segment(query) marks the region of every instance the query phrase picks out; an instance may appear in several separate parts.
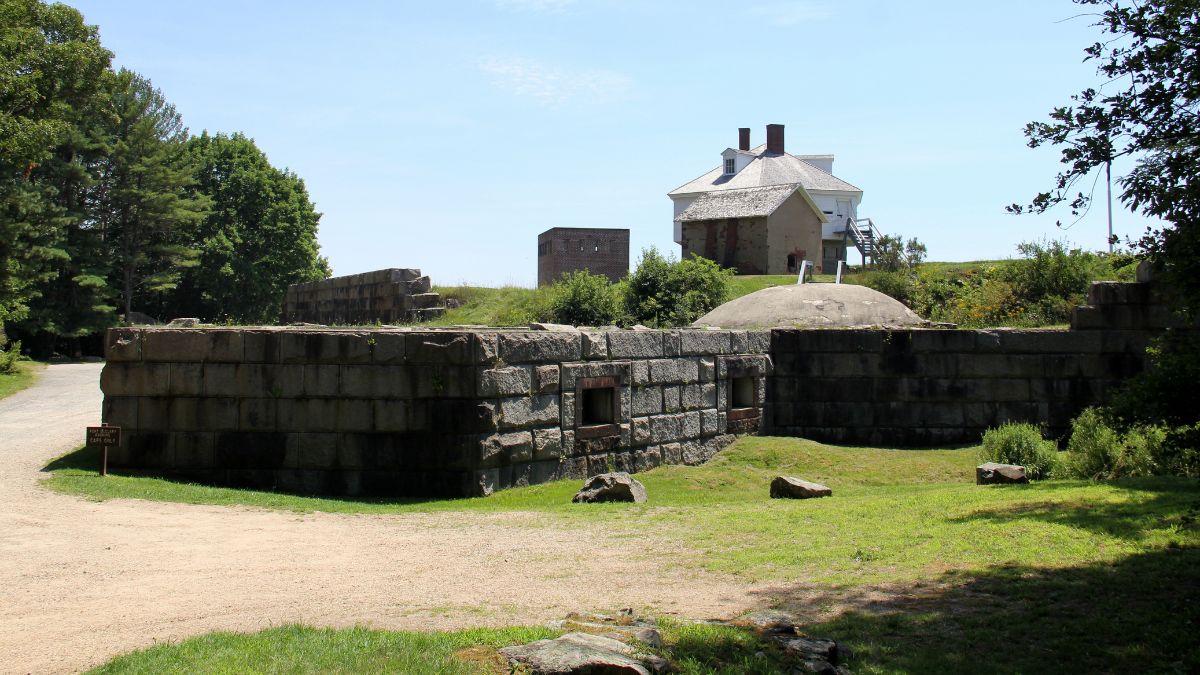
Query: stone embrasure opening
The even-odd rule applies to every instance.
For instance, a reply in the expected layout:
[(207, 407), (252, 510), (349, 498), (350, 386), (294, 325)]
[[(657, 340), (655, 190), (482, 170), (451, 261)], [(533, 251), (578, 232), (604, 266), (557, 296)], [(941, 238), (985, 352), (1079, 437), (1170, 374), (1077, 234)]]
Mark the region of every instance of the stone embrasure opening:
[(758, 407), (755, 399), (755, 378), (748, 376), (732, 378), (730, 384), (730, 408), (734, 410)]
[(577, 432), (584, 438), (593, 438), (620, 435), (618, 407), (620, 397), (618, 392), (619, 380), (614, 377), (594, 377), (579, 379), (576, 386), (578, 394), (577, 417), (576, 422)]

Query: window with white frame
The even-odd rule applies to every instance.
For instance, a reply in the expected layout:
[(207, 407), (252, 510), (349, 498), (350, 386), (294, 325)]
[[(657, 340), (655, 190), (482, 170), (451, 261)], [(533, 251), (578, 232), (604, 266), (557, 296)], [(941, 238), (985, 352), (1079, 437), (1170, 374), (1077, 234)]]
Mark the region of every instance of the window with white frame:
[(735, 166), (736, 166), (734, 158), (729, 158), (724, 160), (724, 174), (731, 175), (735, 173)]

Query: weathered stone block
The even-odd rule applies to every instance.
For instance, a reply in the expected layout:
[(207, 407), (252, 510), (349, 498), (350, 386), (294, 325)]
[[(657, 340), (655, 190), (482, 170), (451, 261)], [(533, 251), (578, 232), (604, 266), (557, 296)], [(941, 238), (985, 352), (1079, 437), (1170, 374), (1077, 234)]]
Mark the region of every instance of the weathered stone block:
[(136, 429), (137, 419), (138, 397), (113, 396), (105, 395), (102, 406), (102, 422), (129, 430)]
[(684, 330), (679, 333), (680, 341), (680, 353), (684, 355), (712, 355), (729, 353), (731, 349), (731, 337), (729, 332), (720, 330)]
[(410, 402), (405, 400), (387, 399), (373, 400), (374, 412), (373, 410), (374, 430), (381, 432), (401, 432), (409, 430)]
[(654, 384), (673, 384), (688, 381), (697, 381), (699, 377), (698, 366), (693, 359), (656, 359), (649, 361), (649, 383)]
[(529, 394), (533, 388), (533, 370), (531, 366), (511, 366), (507, 367), (480, 369), (478, 377), (478, 395), (485, 397), (499, 397)]
[(651, 437), (651, 442), (658, 444), (678, 440), (684, 437), (683, 428), (684, 414), (665, 414), (650, 417)]
[(533, 456), (535, 460), (556, 460), (562, 456), (562, 433), (560, 429), (556, 428), (550, 428), (548, 429), (537, 429), (533, 430), (534, 452)]
[(692, 411), (684, 413), (681, 427), (682, 437), (687, 438), (696, 438), (702, 435), (701, 424), (701, 415), (699, 411)]
[(609, 354), (607, 338), (604, 332), (598, 331), (591, 331), (583, 330), (581, 334), (582, 355), (584, 359), (593, 360), (603, 360), (609, 358)]
[(684, 463), (683, 448), (681, 444), (677, 443), (667, 443), (660, 446), (661, 453), (665, 464), (679, 465)]
[[(694, 384), (682, 386), (681, 391), (682, 395), (681, 402), (683, 409), (688, 410), (694, 410), (704, 408), (715, 408), (717, 404), (717, 389), (716, 384)], [(761, 396), (758, 400), (762, 401)]]
[(208, 360), (209, 352), (209, 335), (202, 330), (190, 329), (172, 329), (143, 331), (142, 348), (142, 359), (146, 361), (167, 362), (203, 362)]
[(142, 359), (142, 348), (143, 330), (132, 328), (112, 328), (107, 331), (105, 343), (105, 358), (108, 363), (139, 361)]
[(499, 405), (500, 419), (499, 423), (501, 428), (526, 427), (558, 423), (560, 414), (558, 397), (553, 395), (540, 395), (536, 396), (500, 399)]
[(560, 384), (560, 367), (557, 365), (546, 365), (542, 366), (536, 366), (534, 370), (533, 385), (535, 393), (552, 393), (558, 391)]
[(649, 365), (649, 361), (641, 360), (631, 362), (631, 383), (635, 386), (642, 386), (650, 384)]
[(337, 447), (340, 440), (341, 434), (288, 434), (287, 449), (287, 457), (284, 461), (284, 466), (306, 470), (330, 470), (337, 467)]
[(140, 431), (169, 431), (171, 427), (169, 411), (171, 399), (167, 397), (142, 397), (139, 402), (136, 428)]
[(569, 392), (563, 392), (560, 396), (560, 424), (563, 429), (574, 429), (576, 422), (576, 394)]
[(648, 417), (634, 417), (631, 423), (631, 442), (635, 445), (646, 445), (652, 442), (652, 436), (650, 426), (650, 421)]
[(239, 404), (239, 430), (252, 432), (265, 431), (272, 431), (276, 429), (276, 401), (272, 399), (256, 399), (240, 399)]
[(698, 373), (700, 382), (714, 382), (716, 378), (716, 370), (715, 359), (710, 357), (701, 357), (698, 361)]
[(618, 359), (623, 358), (638, 359), (659, 358), (663, 356), (663, 339), (659, 331), (639, 331), (615, 330), (607, 332), (608, 347), (611, 358)]
[(392, 365), (399, 365), (405, 362), (405, 350), (406, 334), (397, 332), (375, 332), (370, 336), (374, 341), (372, 352), (372, 362), (377, 364)]
[(663, 406), (664, 402), (661, 387), (634, 387), (631, 391), (632, 409), (631, 414), (634, 416), (642, 416), (662, 413), (664, 410)]
[(662, 331), (663, 352), (664, 357), (671, 357), (681, 355), (681, 343), (679, 331)]
[(316, 397), (336, 397), (340, 395), (340, 377), (341, 367), (336, 365), (303, 365), (302, 394), (305, 398)]
[(461, 365), (472, 364), (475, 360), (475, 352), (471, 333), (440, 332), (438, 333), (410, 333), (406, 335), (405, 351), (407, 363)]
[(173, 434), (174, 452), (174, 469), (206, 469), (215, 467), (214, 440), (214, 434), (206, 432), (178, 432)]
[(526, 462), (532, 460), (534, 451), (533, 436), (528, 430), (514, 433), (494, 434), (484, 439), (481, 444), (482, 448), (481, 459), (485, 465), (500, 463), (507, 463)]
[(373, 401), (360, 399), (340, 399), (338, 403), (338, 430), (348, 432), (370, 432), (374, 427), (374, 410)]
[(475, 363), (486, 364), (495, 363), (499, 357), (499, 341), (498, 334), (494, 332), (483, 332), (476, 333), (474, 337), (473, 356)]
[[(749, 347), (749, 340), (747, 331), (738, 330), (729, 331), (730, 339), (730, 353), (735, 354), (743, 354), (748, 353)], [(768, 340), (770, 339), (768, 332)]]
[(275, 363), (280, 360), (279, 331), (245, 331), (242, 335), (244, 362), (251, 363)]
[(662, 387), (663, 405), (663, 411), (669, 413), (679, 412), (682, 410), (681, 395), (681, 391), (682, 387), (678, 385), (670, 385)]
[(509, 364), (532, 363), (557, 363), (580, 360), (582, 355), (582, 335), (577, 332), (563, 332), (541, 331), (543, 332), (503, 333), (499, 335), (499, 358)]
[(749, 354), (768, 354), (771, 350), (771, 331), (748, 331), (747, 336), (748, 343), (747, 350)]
[(701, 419), (701, 434), (707, 436), (722, 433), (720, 425), (720, 413), (714, 409), (700, 411)]

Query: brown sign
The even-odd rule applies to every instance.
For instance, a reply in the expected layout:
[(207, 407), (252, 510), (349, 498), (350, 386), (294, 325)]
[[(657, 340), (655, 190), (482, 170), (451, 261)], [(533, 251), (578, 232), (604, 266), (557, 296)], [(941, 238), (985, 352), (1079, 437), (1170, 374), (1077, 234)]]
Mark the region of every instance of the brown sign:
[(120, 445), (121, 428), (116, 426), (100, 426), (98, 427), (87, 427), (86, 432), (86, 444), (89, 446), (115, 446)]

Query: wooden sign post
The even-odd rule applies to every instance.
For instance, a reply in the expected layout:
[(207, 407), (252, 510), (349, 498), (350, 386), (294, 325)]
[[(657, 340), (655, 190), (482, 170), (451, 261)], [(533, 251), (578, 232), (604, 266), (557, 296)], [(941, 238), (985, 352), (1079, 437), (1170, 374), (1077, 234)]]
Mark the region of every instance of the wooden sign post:
[(101, 450), (100, 476), (107, 476), (107, 459), (109, 446), (120, 446), (121, 431), (120, 427), (105, 424), (98, 427), (86, 427), (86, 445), (93, 447), (99, 446)]

